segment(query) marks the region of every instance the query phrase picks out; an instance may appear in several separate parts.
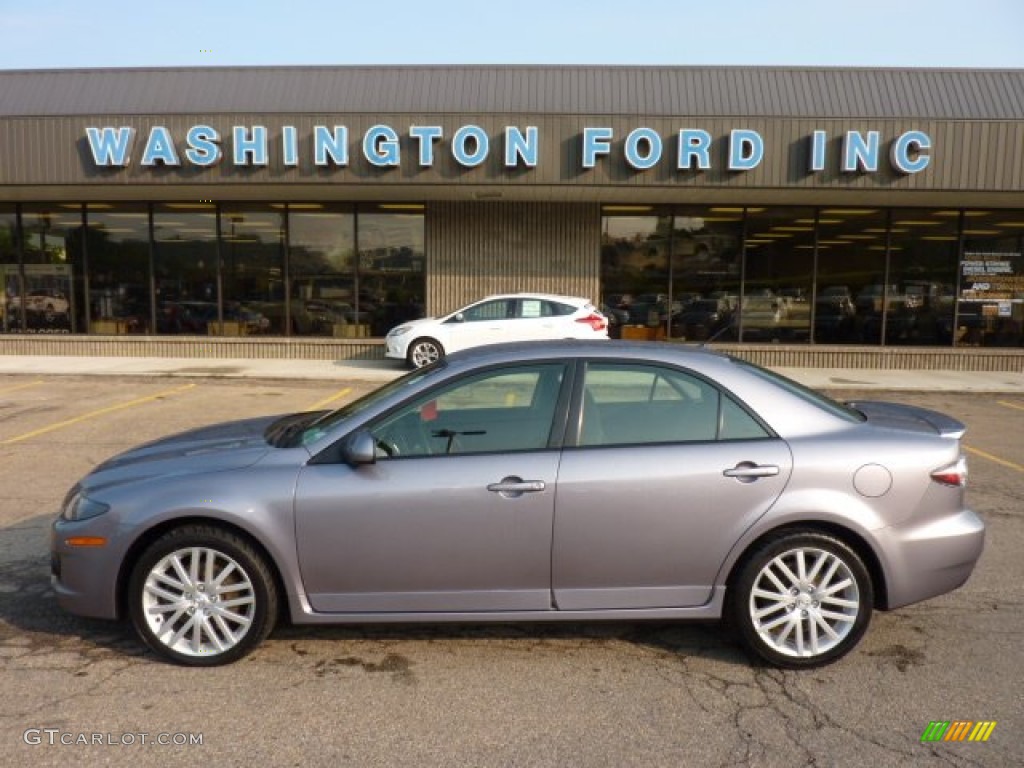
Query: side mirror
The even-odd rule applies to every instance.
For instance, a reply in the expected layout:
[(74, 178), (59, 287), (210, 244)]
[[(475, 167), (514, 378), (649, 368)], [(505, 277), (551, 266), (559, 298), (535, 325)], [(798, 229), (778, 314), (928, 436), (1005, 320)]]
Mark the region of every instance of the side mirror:
[(365, 429), (361, 429), (346, 437), (341, 448), (341, 458), (351, 466), (357, 466), (375, 463), (376, 457), (375, 440), (371, 433)]

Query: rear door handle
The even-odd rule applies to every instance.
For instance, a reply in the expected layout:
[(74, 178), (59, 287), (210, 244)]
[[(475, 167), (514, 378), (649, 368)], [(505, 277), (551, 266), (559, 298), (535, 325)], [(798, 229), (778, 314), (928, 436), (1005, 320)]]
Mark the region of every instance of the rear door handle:
[(525, 481), (518, 477), (513, 476), (504, 478), (499, 482), (490, 484), (486, 487), (488, 491), (498, 493), (507, 498), (515, 498), (520, 496), (524, 493), (542, 492), (546, 489), (546, 485), (544, 481), (536, 480)]
[(724, 470), (723, 475), (727, 477), (735, 478), (743, 482), (751, 482), (763, 477), (770, 477), (779, 475), (780, 470), (778, 466), (772, 465), (758, 465), (752, 462), (741, 462), (733, 468)]

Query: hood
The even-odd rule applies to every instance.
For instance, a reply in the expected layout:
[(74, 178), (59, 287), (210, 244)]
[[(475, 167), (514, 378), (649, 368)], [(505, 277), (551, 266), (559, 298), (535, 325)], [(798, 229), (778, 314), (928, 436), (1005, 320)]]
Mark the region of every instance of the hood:
[(390, 331), (388, 335), (396, 328), (403, 327), (413, 328), (430, 323), (435, 323), (439, 318), (432, 316), (403, 322), (397, 325)]
[(861, 412), (870, 424), (880, 427), (933, 434), (956, 439), (962, 438), (968, 428), (963, 423), (940, 412), (908, 405), (879, 401), (856, 401), (847, 403), (847, 405)]
[(160, 476), (220, 471), (250, 466), (272, 449), (263, 435), (267, 428), (282, 417), (274, 416), (212, 425), (166, 437), (140, 446), (113, 457), (97, 466), (80, 484), (83, 489), (91, 489)]

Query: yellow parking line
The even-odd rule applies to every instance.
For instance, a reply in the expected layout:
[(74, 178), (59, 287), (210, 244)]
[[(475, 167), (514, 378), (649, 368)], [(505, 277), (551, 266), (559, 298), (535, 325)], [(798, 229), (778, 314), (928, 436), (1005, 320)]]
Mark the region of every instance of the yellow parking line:
[(968, 446), (963, 446), (966, 451), (1001, 465), (1015, 470), (1024, 473), (1024, 466), (998, 457), (975, 448)]
[(77, 417), (44, 427), (6, 440), (0, 441), (0, 445), (6, 445), (15, 443), (93, 418), (118, 410), (154, 401), (195, 387), (193, 383), (145, 397), (95, 410)]
[(39, 380), (28, 383), (18, 385), (2, 389), (0, 389), (0, 394), (1, 394), (40, 385), (44, 383), (42, 380)]
[(352, 387), (346, 387), (329, 397), (315, 403), (307, 408), (308, 411), (314, 411), (322, 409), (326, 405), (347, 395), (352, 391)]
[(1004, 401), (997, 401), (998, 404), (1011, 408), (1024, 411), (1024, 405), (1016, 404)]

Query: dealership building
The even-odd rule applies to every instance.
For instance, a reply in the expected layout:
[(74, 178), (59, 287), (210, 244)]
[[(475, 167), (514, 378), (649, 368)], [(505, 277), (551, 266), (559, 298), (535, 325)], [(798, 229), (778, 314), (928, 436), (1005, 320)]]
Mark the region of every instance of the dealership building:
[(442, 314), (494, 292), (538, 291), (589, 297), (611, 317), (616, 337), (713, 343), (767, 364), (1024, 370), (1024, 70), (946, 70), (817, 68), (432, 66), (428, 67), (290, 67), (0, 71), (0, 354), (96, 354), (248, 357), (380, 357), (386, 330), (409, 318)]

